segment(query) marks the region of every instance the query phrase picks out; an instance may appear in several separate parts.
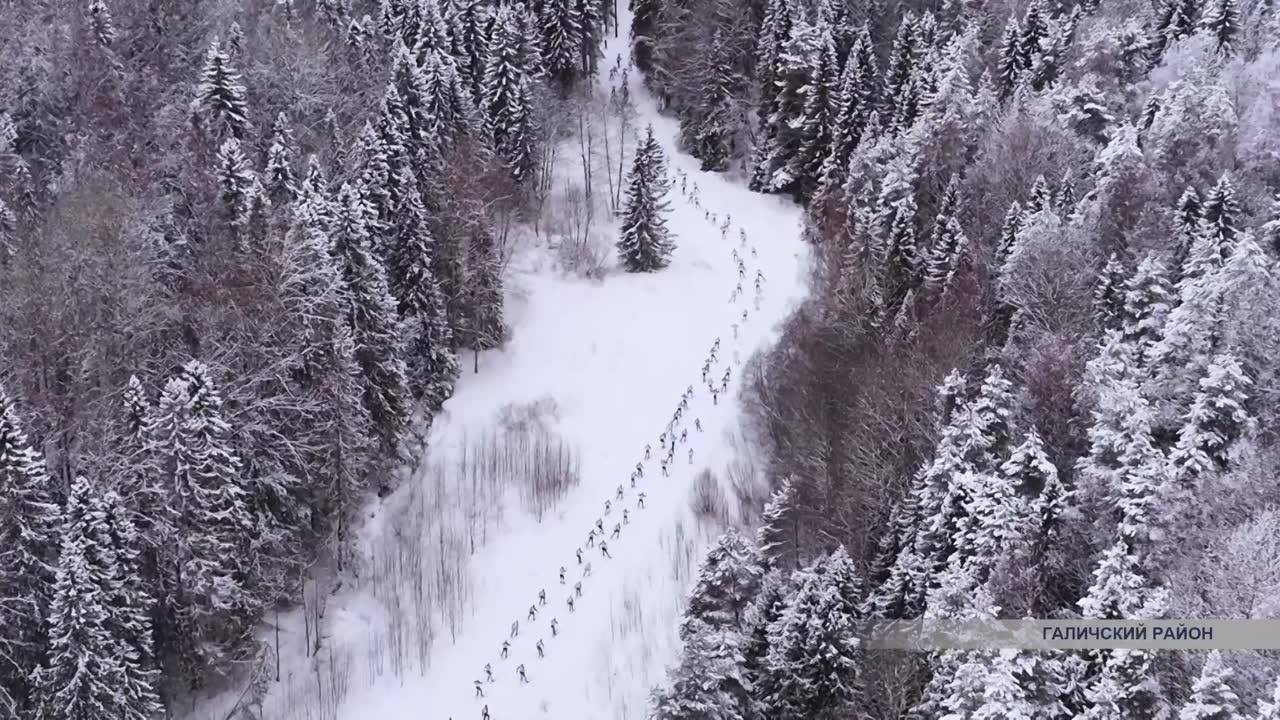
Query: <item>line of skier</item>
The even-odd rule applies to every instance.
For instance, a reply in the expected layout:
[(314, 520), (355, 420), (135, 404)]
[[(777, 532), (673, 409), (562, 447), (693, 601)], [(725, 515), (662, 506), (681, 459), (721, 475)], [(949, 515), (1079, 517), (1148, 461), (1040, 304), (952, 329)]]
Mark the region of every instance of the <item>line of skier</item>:
[[(677, 448), (689, 441), (689, 430), (683, 423), (695, 394), (694, 385), (689, 385), (682, 394), (669, 422), (658, 438), (658, 451), (665, 454), (659, 463), (663, 477), (668, 477), (673, 466)], [(616, 503), (619, 507), (625, 499), (625, 487), (619, 484), (611, 499), (605, 500), (602, 516), (597, 518), (587, 537), (585, 548), (598, 547), (603, 559), (612, 560), (606, 540), (619, 540), (624, 526), (630, 524), (630, 510), (621, 508), (621, 518), (606, 536), (604, 517), (610, 517)], [(720, 394), (727, 393), (732, 374), (731, 366), (726, 366), (722, 375), (712, 377), (718, 361), (722, 338), (716, 337), (701, 369), (702, 381), (717, 406)], [(643, 480), (645, 464), (654, 458), (653, 446), (645, 444), (642, 460), (636, 463), (629, 479), (629, 488), (636, 490), (638, 481)], [(696, 181), (690, 183), (687, 173), (678, 169), (681, 193), (701, 210)], [(747, 273), (744, 258), (735, 247), (731, 253), (740, 279), (729, 301), (736, 302), (743, 292), (742, 283)], [(474, 680), (475, 699), (485, 699), (484, 685), (495, 682), (491, 662), (483, 667), (484, 678)], [(544, 588), (539, 590), (536, 602), (530, 606), (525, 618), (527, 623), (536, 622), (540, 609), (547, 607), (547, 594)], [(717, 223), (722, 239), (726, 239), (733, 224), (728, 212), (721, 223), (717, 213), (707, 210), (704, 215), (708, 222)], [(502, 661), (509, 658), (512, 640), (519, 636), (519, 619), (510, 625), (509, 637), (502, 642), (499, 656)], [(582, 581), (577, 579), (566, 599), (567, 611), (572, 614), (576, 609), (576, 601), (582, 598)], [(579, 546), (574, 553), (583, 578), (591, 576), (591, 563), (584, 559), (583, 547)], [(755, 295), (754, 306), (759, 309), (764, 280), (763, 272), (757, 268), (754, 281)], [(525, 665), (521, 662), (514, 671), (520, 685), (530, 683)], [(546, 650), (543, 638), (538, 638), (534, 646), (538, 659), (544, 659)], [(559, 569), (559, 584), (568, 586), (568, 569), (562, 565)], [(558, 636), (559, 626), (557, 618), (552, 616), (549, 625), (552, 639)], [(748, 248), (748, 237), (745, 229), (739, 228), (740, 247)], [(645, 509), (646, 493), (641, 491), (637, 493), (637, 509)], [(693, 417), (694, 433), (703, 433), (701, 417)], [(483, 704), (480, 720), (491, 720), (488, 704)], [(694, 450), (691, 445), (687, 450), (688, 464), (694, 463)], [(739, 338), (739, 322), (732, 324), (734, 340)], [(740, 364), (739, 353), (734, 349), (734, 364)], [(756, 247), (750, 246), (751, 258), (757, 258)], [(748, 311), (743, 309), (741, 319), (744, 323), (748, 318)]]

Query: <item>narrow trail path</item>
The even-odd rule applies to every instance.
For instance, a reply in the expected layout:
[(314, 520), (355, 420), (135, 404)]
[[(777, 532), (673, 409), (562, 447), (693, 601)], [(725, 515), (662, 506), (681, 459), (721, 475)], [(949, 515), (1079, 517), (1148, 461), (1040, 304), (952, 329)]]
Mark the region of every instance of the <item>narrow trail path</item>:
[[(676, 615), (686, 588), (675, 579), (674, 564), (696, 562), (700, 554), (684, 533), (691, 521), (690, 491), (697, 473), (706, 467), (719, 471), (734, 453), (729, 441), (741, 415), (736, 398), (746, 358), (776, 341), (777, 329), (805, 294), (799, 208), (784, 200), (748, 192), (745, 186), (699, 170), (696, 160), (677, 152), (678, 123), (661, 115), (633, 69), (629, 74), (641, 129), (650, 122), (667, 155), (672, 181), (670, 226), (678, 246), (670, 268), (643, 276), (610, 276), (603, 287), (529, 278), (528, 299), (511, 345), (496, 357), (482, 356), (483, 372), (450, 400), (447, 437), (501, 404), (553, 396), (563, 411), (555, 430), (582, 449), (582, 483), (541, 523), (517, 518), (488, 541), (471, 562), (477, 598), (454, 641), (443, 640), (433, 649), (428, 674), (400, 682), (387, 678), (366, 689), (352, 689), (339, 717), (385, 720), (479, 720), (487, 706), (490, 720), (607, 720), (644, 717), (647, 692), (673, 658)], [(606, 50), (605, 67), (629, 58), (627, 37), (613, 38)], [(618, 23), (629, 28), (630, 17), (623, 7)]]

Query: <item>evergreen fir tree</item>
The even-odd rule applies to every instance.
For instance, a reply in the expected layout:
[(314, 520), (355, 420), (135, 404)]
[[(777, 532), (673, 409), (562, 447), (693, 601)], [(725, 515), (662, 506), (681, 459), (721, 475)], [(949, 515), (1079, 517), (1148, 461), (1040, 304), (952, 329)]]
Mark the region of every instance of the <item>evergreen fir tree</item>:
[(993, 264), (996, 267), (1002, 267), (1012, 253), (1018, 242), (1018, 234), (1022, 228), (1024, 215), (1021, 207), (1016, 201), (1010, 208), (1006, 215), (1001, 230)]
[(1188, 186), (1178, 201), (1174, 216), (1175, 237), (1176, 241), (1173, 260), (1173, 267), (1176, 273), (1175, 282), (1180, 282), (1183, 270), (1202, 219), (1202, 203), (1198, 191), (1192, 186)]
[(91, 0), (86, 10), (92, 35), (98, 43), (105, 47), (111, 46), (116, 36), (116, 32), (109, 8), (103, 0)]
[(1047, 13), (1041, 0), (1033, 0), (1028, 6), (1021, 25), (1022, 32), (1019, 41), (1019, 64), (1025, 69), (1030, 69), (1036, 66), (1042, 52), (1042, 45), (1049, 37), (1049, 30)]
[(453, 336), (447, 320), (443, 295), (433, 269), (435, 240), (427, 226), (425, 210), (414, 186), (406, 179), (407, 186), (399, 216), (401, 220), (396, 227), (388, 269), (390, 288), (411, 335), (408, 345), (408, 379), (415, 396), (423, 400), (429, 409), (436, 411), (451, 396), (459, 371), (457, 360), (453, 352)]
[(385, 268), (369, 248), (368, 209), (356, 188), (344, 183), (337, 196), (337, 210), (332, 233), (333, 248), (342, 270), (350, 299), (349, 319), (357, 352), (356, 357), (362, 376), (364, 405), (386, 450), (396, 449), (410, 413), (410, 396), (404, 361), (404, 333), (388, 286)]
[(107, 595), (110, 610), (109, 627), (114, 637), (123, 644), (123, 653), (120, 659), (124, 668), (124, 683), (122, 687), (126, 703), (135, 718), (142, 720), (153, 717), (160, 707), (156, 691), (160, 678), (153, 641), (151, 616), (154, 608), (154, 599), (148, 586), (142, 554), (145, 543), (132, 519), (133, 514), (119, 495), (108, 490), (101, 497), (105, 534), (102, 542), (114, 556), (117, 573)]
[(623, 266), (628, 272), (650, 272), (666, 267), (674, 250), (665, 216), (668, 209), (665, 196), (669, 188), (666, 176), (666, 162), (660, 146), (654, 137), (651, 126), (637, 149), (627, 183), (626, 203), (620, 238), (617, 246)]
[(1178, 440), (1170, 458), (1179, 483), (1191, 491), (1192, 482), (1210, 473), (1223, 471), (1229, 466), (1229, 451), (1233, 443), (1245, 436), (1254, 428), (1254, 419), (1247, 409), (1250, 398), (1251, 381), (1231, 354), (1218, 354), (1209, 364), (1196, 392), (1179, 433)]
[(282, 208), (294, 200), (297, 181), (293, 167), (296, 160), (296, 150), (287, 115), (282, 111), (277, 117), (271, 128), (271, 134), (263, 169), (264, 188), (272, 204)]
[(772, 565), (776, 565), (786, 555), (791, 555), (791, 561), (786, 565), (791, 569), (798, 569), (800, 565), (799, 552), (799, 517), (796, 511), (796, 490), (792, 478), (784, 478), (780, 486), (772, 495), (762, 511), (761, 524), (757, 532), (757, 542), (761, 556)]
[(467, 254), (468, 316), (467, 320), (466, 339), (473, 351), (473, 371), (478, 373), (478, 352), (498, 347), (504, 339), (503, 300), (503, 287), (501, 273), (501, 261), (494, 238), (485, 226), (474, 228)]
[(998, 96), (1002, 99), (1007, 98), (1013, 94), (1020, 82), (1022, 74), (1028, 69), (1022, 65), (1023, 59), (1020, 46), (1022, 31), (1016, 17), (1011, 15), (1008, 20), (1000, 43), (996, 77)]
[(228, 135), (238, 140), (244, 140), (249, 127), (246, 91), (239, 73), (233, 66), (231, 60), (215, 40), (206, 52), (204, 65), (195, 89), (193, 108), (195, 116), (210, 138), (221, 138)]
[(1220, 651), (1211, 651), (1202, 667), (1199, 676), (1192, 685), (1191, 695), (1181, 707), (1178, 714), (1178, 720), (1244, 720), (1244, 716), (1240, 713), (1240, 699), (1228, 683), (1233, 673), (1224, 661)]
[(166, 384), (148, 424), (146, 435), (148, 459), (157, 472), (157, 483), (171, 492), (164, 504), (166, 514), (159, 543), (164, 549), (168, 596), (165, 603), (177, 616), (169, 620), (191, 641), (190, 650), (202, 662), (216, 659), (228, 644), (239, 640), (236, 630), (251, 602), (246, 583), (244, 552), (254, 525), (247, 508), (248, 495), (239, 460), (232, 449), (231, 428), (223, 413), (222, 400), (204, 364), (191, 360)]
[(1210, 0), (1201, 21), (1201, 27), (1215, 39), (1218, 53), (1222, 55), (1234, 55), (1236, 38), (1239, 33), (1241, 24), (1241, 16), (1236, 0)]
[(817, 197), (830, 197), (842, 188), (849, 162), (869, 126), (876, 99), (875, 86), (877, 75), (875, 56), (868, 29), (864, 26), (856, 37), (840, 80), (839, 94), (835, 102), (831, 149), (822, 166)]
[(1136, 351), (1135, 359), (1147, 360), (1163, 333), (1163, 327), (1175, 301), (1171, 282), (1164, 264), (1154, 253), (1144, 259), (1126, 283), (1122, 321), (1120, 325), (1124, 338)]
[(854, 626), (858, 619), (857, 608), (841, 586), (846, 573), (832, 571), (831, 564), (843, 561), (835, 556), (821, 559), (797, 574), (796, 589), (781, 616), (768, 627), (769, 649), (765, 664), (768, 674), (766, 703), (769, 717), (785, 720), (822, 720), (846, 717), (859, 695), (858, 684), (862, 651)]
[(1096, 328), (1103, 333), (1121, 328), (1125, 319), (1125, 286), (1128, 281), (1128, 273), (1117, 253), (1112, 253), (1094, 285), (1093, 302), (1093, 317)]
[(532, 83), (530, 69), (524, 56), (519, 13), (524, 12), (522, 6), (510, 7), (501, 6), (495, 13), (488, 44), (489, 56), (485, 71), (482, 97), (487, 130), (494, 147), (517, 183), (524, 181), (532, 169), (534, 160), (533, 153)]
[(540, 3), (539, 18), (542, 35), (542, 61), (547, 77), (559, 86), (562, 92), (568, 92), (574, 85), (581, 70), (583, 49), (581, 45), (583, 29), (583, 22), (576, 0), (544, 0)]
[(1203, 206), (1201, 232), (1207, 234), (1216, 246), (1216, 253), (1224, 258), (1230, 255), (1239, 232), (1238, 223), (1241, 213), (1241, 209), (1236, 197), (1234, 185), (1229, 176), (1224, 174), (1206, 196)]
[(754, 687), (745, 675), (741, 635), (733, 629), (709, 626), (695, 620), (687, 619), (683, 627), (687, 628), (680, 664), (669, 676), (669, 688), (654, 694), (652, 715), (653, 720), (748, 720), (756, 715), (753, 697)]
[(820, 181), (823, 163), (831, 152), (840, 88), (840, 70), (834, 38), (830, 29), (822, 29), (820, 37), (820, 46), (815, 58), (817, 64), (812, 70), (811, 80), (803, 89), (803, 105), (799, 119), (801, 135), (797, 152), (793, 160), (793, 169), (787, 173), (798, 179), (796, 189), (798, 196), (803, 199), (811, 196)]
[(898, 114), (897, 103), (915, 70), (918, 48), (923, 46), (917, 41), (918, 20), (913, 14), (909, 13), (902, 18), (898, 26), (885, 71), (884, 80), (884, 88), (881, 94), (881, 102), (879, 110), (883, 118), (895, 118)]
[(13, 399), (0, 386), (0, 549), (0, 639), (0, 652), (7, 660), (0, 664), (0, 702), (7, 696), (22, 709), (28, 704), (32, 689), (29, 672), (41, 663), (45, 646), (41, 622), (46, 615), (54, 588), (54, 563), (57, 550), (59, 514), (54, 487), (43, 458), (30, 444)]
[(631, 35), (632, 41), (631, 45), (632, 59), (636, 68), (647, 76), (653, 68), (653, 49), (657, 39), (657, 24), (662, 12), (662, 0), (628, 0), (632, 16)]
[[(771, 113), (764, 118), (763, 137), (757, 150), (751, 183), (752, 189), (764, 192), (798, 193), (802, 181), (800, 154), (806, 131), (811, 129), (816, 136), (821, 128), (807, 128), (804, 124), (806, 102), (811, 95), (821, 93), (827, 105), (815, 100), (815, 113), (820, 108), (829, 117), (834, 72), (822, 60), (829, 32), (825, 34), (818, 28), (802, 19), (794, 21), (776, 62), (774, 95)], [(826, 72), (827, 78), (818, 78), (818, 72)]]
[(230, 136), (219, 148), (217, 159), (217, 175), (223, 209), (229, 225), (238, 234), (244, 233), (249, 225), (255, 199), (255, 185), (257, 180), (249, 162), (241, 150), (239, 141)]
[(695, 626), (741, 629), (745, 610), (758, 592), (764, 571), (755, 548), (737, 532), (731, 529), (723, 534), (715, 546), (708, 552), (699, 568), (698, 577), (690, 597), (681, 628), (682, 637), (687, 643), (695, 630)]
[(699, 112), (682, 117), (682, 142), (693, 156), (701, 159), (701, 169), (705, 171), (719, 171), (727, 169), (734, 150), (736, 129), (732, 115), (732, 105), (742, 83), (733, 66), (732, 49), (722, 30), (716, 27), (707, 51), (708, 67), (702, 82)]

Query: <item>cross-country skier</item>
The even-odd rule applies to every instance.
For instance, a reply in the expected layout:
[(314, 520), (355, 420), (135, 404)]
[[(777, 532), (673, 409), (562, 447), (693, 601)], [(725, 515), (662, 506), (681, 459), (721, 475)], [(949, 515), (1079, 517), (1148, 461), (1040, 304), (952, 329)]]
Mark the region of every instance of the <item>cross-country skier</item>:
[(580, 566), (582, 563), (582, 551), (579, 547), (576, 551), (576, 555), (578, 563)]
[(596, 530), (603, 535), (604, 530), (603, 525), (602, 519), (598, 518), (595, 523)]
[(540, 589), (538, 596), (539, 604), (541, 606), (546, 606), (546, 594), (545, 589)]
[(700, 420), (700, 418), (695, 418), (695, 430), (699, 432), (703, 430)]
[(529, 682), (526, 673), (524, 664), (519, 664), (516, 670), (521, 683), (522, 684), (526, 684)]
[(628, 524), (629, 522), (629, 511), (625, 509), (623, 511), (623, 524)]
[(718, 397), (719, 391), (713, 388), (711, 392), (713, 399), (713, 405), (718, 405)]
[(638, 507), (642, 509), (644, 507), (645, 493), (641, 492), (638, 496)]
[(528, 612), (527, 619), (530, 621), (535, 621), (537, 612), (537, 605), (531, 605)]
[(574, 594), (577, 598), (582, 596), (582, 586), (581, 581), (575, 583), (574, 590)]
[(543, 642), (540, 638), (536, 644), (536, 648), (538, 655), (539, 659), (544, 658), (544, 647)]
[(574, 596), (567, 596), (567, 603), (570, 614), (574, 612)]
[(683, 429), (681, 433), (681, 442), (687, 442), (687, 429)]
[(731, 251), (732, 258), (735, 263), (740, 262), (740, 256), (736, 248)]
[(620, 523), (614, 525), (615, 526), (611, 534), (611, 539), (617, 539), (620, 535), (621, 527)]
[(601, 552), (602, 556), (611, 559), (611, 556), (608, 551), (607, 544), (602, 540), (600, 547)]
[(492, 668), (490, 663), (486, 663), (484, 667), (485, 674), (486, 678), (486, 682), (492, 683), (494, 681), (492, 672)]
[(755, 246), (751, 246), (751, 256), (754, 258), (758, 257), (757, 256), (757, 251)]
[(661, 472), (664, 477), (669, 477), (668, 462), (664, 459), (661, 464)]
[(611, 510), (611, 502), (606, 499), (604, 506), (604, 515), (609, 515)]
[(693, 464), (694, 453), (693, 448), (689, 448), (688, 455), (689, 460), (689, 464)]
[(758, 269), (756, 275), (756, 281), (762, 283), (764, 280), (764, 276), (762, 270)]
[(665, 446), (667, 433), (665, 431), (660, 434), (659, 442), (660, 446)]
[(482, 682), (478, 679), (474, 681), (475, 698), (483, 698), (484, 694), (482, 688)]
[[(584, 568), (584, 574), (583, 572), (584, 577), (589, 577), (591, 574), (591, 563), (587, 562)], [(580, 595), (580, 588), (577, 593)]]
[(649, 461), (651, 453), (651, 445), (647, 443), (645, 447), (644, 454), (644, 459)]
[(481, 720), (491, 720), (489, 710), (487, 705), (485, 705), (482, 710)]
[(742, 318), (744, 322), (747, 320), (748, 316), (748, 311), (749, 310), (745, 309), (742, 312)]
[(550, 622), (550, 627), (553, 637), (556, 637), (558, 633), (558, 623), (556, 618), (552, 618)]
[(616, 491), (616, 499), (621, 500), (624, 496), (624, 489), (622, 485), (618, 485)]
[(586, 544), (588, 548), (594, 547), (595, 543), (595, 538), (596, 532), (594, 528), (589, 532), (588, 540)]
[(512, 623), (510, 631), (510, 637), (517, 637), (519, 630), (519, 625), (518, 620)]
[(504, 640), (501, 650), (500, 657), (502, 659), (507, 659), (509, 652), (510, 645), (509, 641)]
[(566, 583), (566, 568), (563, 566), (561, 566), (559, 572), (559, 581), (562, 585)]
[(643, 477), (643, 466), (639, 461), (636, 465), (636, 472), (638, 477)]
[(636, 484), (636, 476), (634, 473), (631, 475), (630, 482), (630, 487), (634, 489)]

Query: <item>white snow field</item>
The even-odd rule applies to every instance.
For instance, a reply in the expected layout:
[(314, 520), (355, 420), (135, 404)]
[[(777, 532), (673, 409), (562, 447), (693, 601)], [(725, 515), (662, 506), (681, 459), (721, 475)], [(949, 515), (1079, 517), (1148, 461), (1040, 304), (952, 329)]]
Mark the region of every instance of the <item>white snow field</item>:
[[(780, 324), (803, 298), (808, 254), (800, 238), (800, 209), (785, 199), (751, 193), (739, 182), (699, 171), (696, 159), (676, 153), (677, 122), (661, 116), (633, 70), (630, 75), (641, 130), (650, 122), (667, 154), (674, 185), (669, 197), (676, 250), (669, 267), (652, 275), (612, 271), (598, 283), (551, 270), (545, 248), (516, 254), (506, 276), (513, 336), (503, 349), (480, 354), (480, 374), (471, 374), (471, 355), (462, 356), (463, 378), (433, 426), (425, 465), (369, 515), (361, 532), (362, 550), (374, 563), (360, 580), (281, 619), (281, 681), (270, 683), (260, 710), (265, 719), (479, 720), (486, 705), (492, 720), (644, 718), (650, 692), (677, 656), (677, 618), (712, 533), (690, 506), (696, 472), (708, 467), (726, 484), (726, 468), (742, 456), (737, 391), (746, 359), (775, 341)], [(504, 407), (538, 402), (549, 409), (539, 420), (576, 452), (582, 480), (538, 519), (506, 490), (445, 479), (460, 463), (465, 441), (493, 427)], [(659, 439), (689, 386), (694, 390), (675, 433), (687, 430), (689, 440), (677, 443), (669, 478), (662, 475)], [(630, 516), (617, 538), (605, 538), (612, 560), (586, 542), (598, 518), (610, 537), (625, 508)], [(714, 402), (701, 370), (717, 338), (721, 342), (708, 378), (718, 389), (728, 369), (728, 389)], [(629, 56), (626, 36), (612, 39), (601, 65)], [(201, 707), (201, 716), (222, 718), (234, 696)], [(495, 676), (478, 699), (473, 685), (488, 662)], [(629, 479), (647, 444), (653, 449), (634, 490)], [(531, 622), (527, 614), (545, 588), (548, 602)], [(453, 521), (438, 521), (439, 507), (458, 507)], [(577, 581), (583, 585), (573, 613), (566, 604)], [(313, 628), (322, 609), (320, 651)], [(629, 27), (630, 17), (621, 3), (619, 25)], [(502, 642), (510, 639), (510, 657), (500, 659)], [(517, 680), (518, 665), (526, 667), (528, 684)], [(509, 639), (512, 621), (519, 621), (519, 636)], [(574, 557), (580, 547), (591, 574)], [(546, 658), (537, 657), (536, 641), (543, 640)], [(567, 568), (566, 585), (557, 579), (560, 566)], [(557, 618), (559, 634), (552, 638), (551, 619)]]

